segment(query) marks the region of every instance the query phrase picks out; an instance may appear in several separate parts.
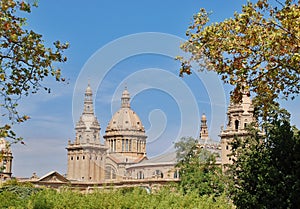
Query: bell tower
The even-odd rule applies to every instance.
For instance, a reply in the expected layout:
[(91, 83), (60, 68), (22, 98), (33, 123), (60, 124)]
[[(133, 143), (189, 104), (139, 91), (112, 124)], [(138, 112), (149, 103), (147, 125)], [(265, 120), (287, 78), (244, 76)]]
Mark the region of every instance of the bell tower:
[(204, 141), (207, 141), (209, 138), (208, 132), (207, 121), (206, 115), (203, 112), (201, 119), (200, 134), (199, 138)]
[(11, 179), (12, 171), (12, 160), (13, 158), (9, 143), (4, 139), (2, 137), (0, 140), (0, 180), (4, 180)]
[(249, 93), (245, 92), (242, 97), (242, 101), (239, 103), (235, 103), (231, 102), (228, 108), (227, 113), (227, 124), (225, 130), (222, 130), (220, 135), (221, 139), (221, 155), (223, 169), (225, 164), (232, 164), (232, 158), (228, 156), (231, 152), (231, 146), (230, 144), (234, 138), (235, 137), (245, 137), (249, 134), (248, 133), (246, 129), (247, 125), (253, 122), (255, 122), (254, 114), (254, 110), (251, 99)]
[(89, 84), (88, 85), (85, 92), (83, 113), (81, 114), (80, 118), (75, 127), (76, 135), (75, 139), (73, 144), (69, 139), (67, 148), (68, 152), (68, 166), (67, 177), (69, 180), (97, 182), (104, 178), (104, 170), (105, 156), (106, 148), (100, 144), (100, 125), (94, 113), (93, 101), (93, 97), (92, 90)]

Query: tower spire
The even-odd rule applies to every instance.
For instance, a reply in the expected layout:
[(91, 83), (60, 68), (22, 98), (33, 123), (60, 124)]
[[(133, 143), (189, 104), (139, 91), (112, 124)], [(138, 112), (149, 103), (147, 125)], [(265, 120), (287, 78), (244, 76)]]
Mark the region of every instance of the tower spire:
[(200, 135), (200, 139), (206, 141), (204, 140), (208, 140), (208, 133), (207, 120), (206, 116), (203, 112), (201, 119)]
[(85, 92), (84, 105), (84, 109), (83, 114), (94, 114), (93, 107), (93, 95), (92, 90), (88, 81), (88, 85)]

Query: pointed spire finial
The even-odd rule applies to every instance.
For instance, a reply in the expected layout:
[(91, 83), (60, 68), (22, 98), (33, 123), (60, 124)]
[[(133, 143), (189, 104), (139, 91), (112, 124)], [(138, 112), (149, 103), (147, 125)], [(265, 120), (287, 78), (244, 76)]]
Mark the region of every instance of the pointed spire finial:
[(88, 78), (88, 83), (87, 88), (90, 88), (90, 78)]
[(88, 80), (88, 85), (85, 92), (86, 95), (92, 95), (92, 90), (90, 86), (90, 80)]

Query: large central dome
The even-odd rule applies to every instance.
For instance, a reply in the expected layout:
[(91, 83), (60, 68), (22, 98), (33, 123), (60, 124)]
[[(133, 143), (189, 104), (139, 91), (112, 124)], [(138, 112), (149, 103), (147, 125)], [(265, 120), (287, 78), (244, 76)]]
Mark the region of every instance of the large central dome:
[(134, 131), (140, 132), (144, 132), (144, 128), (140, 119), (138, 115), (131, 109), (130, 108), (130, 99), (129, 92), (125, 89), (122, 95), (121, 101), (122, 100), (121, 108), (114, 114), (109, 123), (106, 130), (107, 133), (112, 131), (131, 131), (136, 132)]
[(122, 153), (123, 156), (138, 157), (138, 158), (144, 156), (146, 153), (146, 139), (145, 130), (143, 125), (139, 117), (130, 107), (130, 96), (128, 91), (126, 87), (122, 94), (121, 101), (121, 107), (113, 116), (107, 126), (104, 137), (106, 145), (111, 153)]

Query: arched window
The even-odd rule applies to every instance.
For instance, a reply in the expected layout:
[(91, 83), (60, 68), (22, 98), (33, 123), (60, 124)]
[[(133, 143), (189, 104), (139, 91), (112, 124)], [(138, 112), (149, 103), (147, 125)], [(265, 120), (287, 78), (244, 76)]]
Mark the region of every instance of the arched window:
[(175, 179), (179, 178), (179, 171), (177, 169), (174, 173), (173, 178), (174, 176), (174, 180)]
[(235, 120), (235, 130), (238, 130), (239, 126), (239, 121), (237, 120)]
[(144, 173), (141, 171), (140, 170), (137, 174), (137, 179), (144, 179)]
[(116, 179), (116, 171), (113, 167), (109, 166), (106, 166), (105, 169), (105, 179)]
[(163, 173), (159, 170), (155, 170), (154, 173), (153, 173), (156, 178), (163, 178)]

